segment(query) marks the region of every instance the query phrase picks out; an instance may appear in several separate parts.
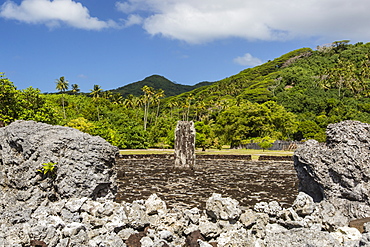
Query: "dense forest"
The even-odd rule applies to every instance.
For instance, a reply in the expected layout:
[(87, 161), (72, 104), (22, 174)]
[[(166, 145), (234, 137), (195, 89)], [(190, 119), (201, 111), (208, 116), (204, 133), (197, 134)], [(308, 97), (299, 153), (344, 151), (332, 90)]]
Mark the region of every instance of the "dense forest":
[(251, 142), (255, 142), (268, 144), (276, 140), (301, 140), (314, 139), (325, 142), (325, 129), (328, 124), (350, 119), (370, 123), (370, 43), (361, 43), (351, 44), (345, 40), (334, 42), (329, 45), (318, 47), (314, 50), (307, 48), (298, 49), (259, 66), (242, 71), (238, 74), (175, 96), (166, 97), (166, 90), (148, 85), (140, 86), (141, 95), (133, 94), (125, 96), (117, 92), (105, 91), (98, 85), (92, 85), (91, 93), (83, 94), (79, 92), (78, 85), (69, 83), (63, 76), (55, 80), (57, 94), (43, 94), (37, 89), (31, 87), (19, 91), (3, 72), (0, 77), (0, 121), (6, 125), (18, 119), (31, 120), (72, 127), (93, 135), (98, 135), (120, 148), (172, 147), (174, 140), (174, 130), (178, 120), (193, 120), (197, 131), (196, 145), (205, 149), (212, 147), (220, 148), (223, 144), (238, 147)]

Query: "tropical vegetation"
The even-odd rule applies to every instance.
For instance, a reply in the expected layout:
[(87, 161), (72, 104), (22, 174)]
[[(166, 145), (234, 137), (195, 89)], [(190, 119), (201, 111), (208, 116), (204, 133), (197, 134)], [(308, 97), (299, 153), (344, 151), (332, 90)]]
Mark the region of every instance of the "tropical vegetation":
[[(18, 119), (32, 120), (72, 127), (93, 135), (98, 135), (120, 148), (172, 147), (174, 140), (174, 130), (178, 120), (194, 121), (197, 132), (196, 145), (202, 149), (219, 148), (223, 145), (239, 147), (251, 142), (257, 142), (264, 149), (269, 147), (274, 140), (301, 140), (314, 139), (325, 142), (325, 129), (328, 124), (350, 119), (370, 123), (370, 43), (361, 43), (351, 44), (345, 40), (323, 46), (319, 46), (314, 50), (307, 48), (298, 49), (259, 66), (246, 69), (237, 74), (213, 83), (207, 83), (190, 91), (167, 94), (168, 87), (161, 88), (157, 86), (140, 84), (140, 94), (137, 90), (137, 84), (130, 95), (127, 90), (124, 94), (114, 91), (105, 91), (98, 85), (92, 85), (91, 92), (87, 94), (81, 93), (77, 84), (72, 84), (70, 92), (68, 82), (63, 76), (56, 80), (56, 89), (60, 93), (44, 94), (32, 87), (19, 91), (10, 80), (2, 73), (0, 77), (0, 121), (6, 125)], [(157, 75), (150, 79), (159, 79)]]

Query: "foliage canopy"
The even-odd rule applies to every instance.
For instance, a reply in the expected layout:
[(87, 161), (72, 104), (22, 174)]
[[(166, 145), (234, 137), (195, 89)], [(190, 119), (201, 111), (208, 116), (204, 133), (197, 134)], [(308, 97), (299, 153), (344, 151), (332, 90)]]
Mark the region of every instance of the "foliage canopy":
[(146, 78), (147, 84), (135, 83), (130, 86), (136, 90), (133, 94), (120, 93), (121, 87), (114, 92), (103, 91), (99, 85), (94, 85), (90, 94), (80, 94), (77, 84), (72, 84), (72, 92), (67, 92), (68, 82), (63, 76), (56, 80), (60, 94), (43, 94), (37, 89), (31, 87), (24, 90), (18, 90), (4, 74), (0, 74), (0, 121), (7, 124), (18, 119), (32, 120), (72, 127), (93, 135), (99, 135), (111, 143), (121, 148), (173, 147), (174, 129), (178, 120), (194, 120), (197, 133), (197, 146), (206, 149), (212, 147), (221, 147), (224, 143), (236, 147), (259, 139), (263, 147), (268, 147), (272, 140), (297, 140), (314, 139), (325, 142), (325, 129), (328, 124), (350, 119), (370, 123), (370, 43), (349, 44), (349, 41), (337, 41), (328, 46), (320, 46), (315, 50), (304, 48), (293, 51), (259, 66), (244, 70), (237, 74), (213, 83), (203, 83), (191, 91), (169, 90), (169, 84), (164, 77), (154, 76)]

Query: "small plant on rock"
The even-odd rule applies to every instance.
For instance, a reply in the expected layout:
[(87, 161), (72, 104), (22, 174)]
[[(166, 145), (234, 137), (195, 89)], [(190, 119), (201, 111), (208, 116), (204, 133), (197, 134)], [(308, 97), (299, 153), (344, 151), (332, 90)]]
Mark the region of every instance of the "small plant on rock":
[(56, 173), (55, 175), (56, 169), (56, 163), (50, 162), (46, 163), (43, 163), (43, 168), (38, 170), (40, 172), (45, 176), (48, 176), (55, 177)]

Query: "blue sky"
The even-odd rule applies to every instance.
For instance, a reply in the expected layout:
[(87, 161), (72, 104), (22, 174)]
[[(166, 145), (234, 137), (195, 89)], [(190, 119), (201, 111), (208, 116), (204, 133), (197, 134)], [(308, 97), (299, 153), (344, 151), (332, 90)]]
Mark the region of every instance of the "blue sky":
[(1, 1), (0, 8), (1, 54), (0, 69), (20, 90), (30, 86), (38, 88), (43, 92), (55, 92), (55, 80), (63, 76), (72, 84), (78, 84), (82, 92), (89, 92), (96, 83), (106, 90), (113, 89), (137, 81), (154, 74), (158, 74), (178, 83), (192, 85), (202, 81), (216, 81), (235, 74), (248, 67), (252, 67), (280, 56), (292, 50), (304, 47), (314, 48), (335, 41), (347, 39), (354, 43), (359, 41), (368, 42), (370, 38), (369, 16), (370, 1), (365, 0), (193, 0), (17, 0)]

